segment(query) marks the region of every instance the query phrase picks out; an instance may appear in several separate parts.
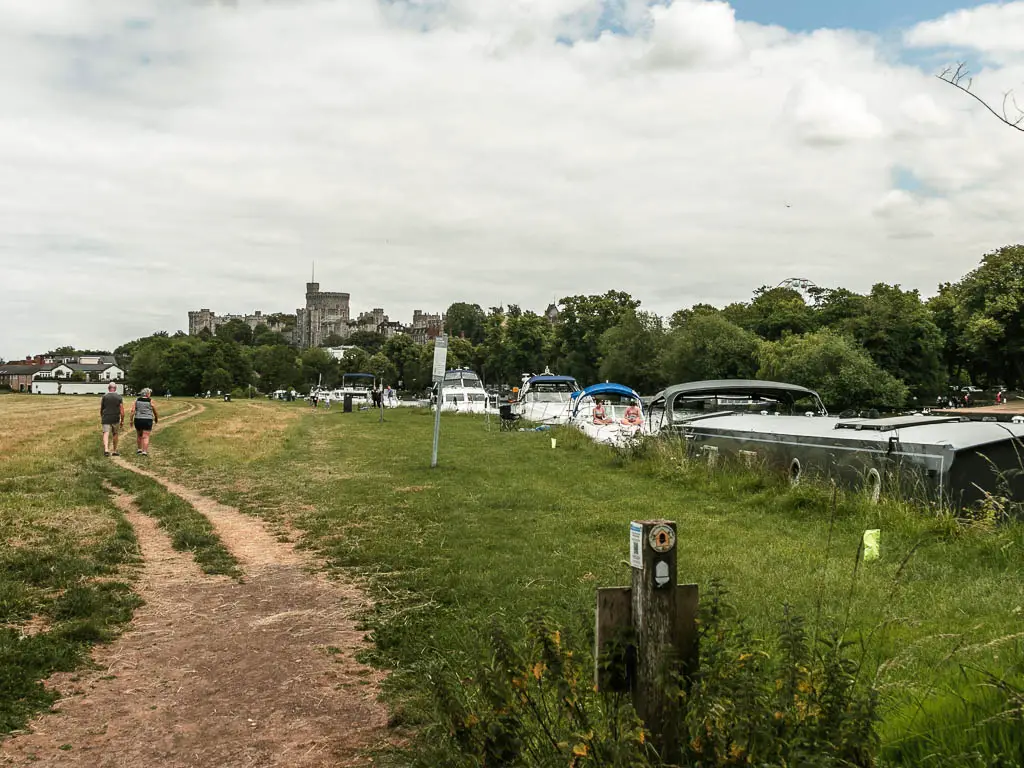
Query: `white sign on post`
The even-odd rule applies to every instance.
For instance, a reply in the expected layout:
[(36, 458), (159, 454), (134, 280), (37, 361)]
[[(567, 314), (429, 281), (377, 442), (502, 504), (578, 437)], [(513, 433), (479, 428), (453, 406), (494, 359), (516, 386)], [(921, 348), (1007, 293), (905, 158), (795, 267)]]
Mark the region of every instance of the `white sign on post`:
[(447, 351), (448, 341), (446, 335), (440, 335), (435, 341), (432, 374), (434, 382), (442, 381), (446, 370)]
[(643, 530), (641, 523), (633, 521), (630, 524), (630, 565), (634, 568), (642, 569), (643, 565), (643, 558), (642, 554), (643, 540), (642, 534)]
[(435, 341), (432, 375), (437, 387), (435, 409), (434, 431), (431, 464), (431, 468), (437, 467), (437, 460), (439, 437), (440, 415), (443, 399), (443, 382), (446, 369), (447, 347), (447, 335), (441, 334)]

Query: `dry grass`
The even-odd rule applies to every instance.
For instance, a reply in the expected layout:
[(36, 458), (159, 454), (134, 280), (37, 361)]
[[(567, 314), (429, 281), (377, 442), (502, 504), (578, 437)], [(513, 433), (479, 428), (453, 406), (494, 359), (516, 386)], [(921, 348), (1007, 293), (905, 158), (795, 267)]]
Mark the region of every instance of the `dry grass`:
[[(0, 457), (51, 454), (67, 450), (91, 430), (95, 432), (98, 446), (100, 440), (99, 397), (87, 396), (57, 396), (12, 394), (0, 397)], [(172, 400), (158, 405), (161, 415), (169, 416), (181, 410), (188, 402)], [(126, 398), (126, 418), (130, 410), (130, 399)], [(0, 471), (0, 478), (8, 474)]]

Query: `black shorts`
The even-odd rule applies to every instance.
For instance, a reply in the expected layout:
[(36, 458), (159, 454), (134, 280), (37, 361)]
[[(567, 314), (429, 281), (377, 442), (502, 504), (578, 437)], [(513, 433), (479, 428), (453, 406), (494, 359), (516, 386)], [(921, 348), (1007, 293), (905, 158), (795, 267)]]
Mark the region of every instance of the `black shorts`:
[(135, 429), (140, 432), (147, 431), (151, 431), (153, 427), (153, 419), (134, 419), (134, 425)]

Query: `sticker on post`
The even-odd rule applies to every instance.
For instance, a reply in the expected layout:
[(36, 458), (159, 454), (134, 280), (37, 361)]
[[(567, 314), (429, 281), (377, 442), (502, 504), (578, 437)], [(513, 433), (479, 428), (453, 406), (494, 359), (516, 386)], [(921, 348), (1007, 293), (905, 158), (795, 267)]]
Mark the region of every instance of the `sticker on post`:
[(643, 565), (642, 548), (642, 525), (634, 521), (630, 523), (630, 565), (634, 568), (642, 569)]
[(663, 524), (657, 524), (651, 530), (648, 538), (651, 548), (658, 553), (665, 553), (671, 550), (675, 544), (675, 533), (670, 526)]

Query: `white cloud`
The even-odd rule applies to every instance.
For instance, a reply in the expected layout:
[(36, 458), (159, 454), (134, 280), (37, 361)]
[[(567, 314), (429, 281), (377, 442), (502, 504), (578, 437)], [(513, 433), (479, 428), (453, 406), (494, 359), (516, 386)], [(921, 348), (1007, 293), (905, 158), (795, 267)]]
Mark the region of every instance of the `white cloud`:
[(654, 6), (650, 9), (651, 19), (650, 47), (646, 57), (649, 64), (656, 67), (689, 67), (697, 65), (721, 65), (736, 61), (744, 52), (744, 47), (737, 28), (734, 10), (727, 3), (716, 0), (683, 0), (668, 6)]
[[(880, 42), (864, 34), (826, 29), (803, 35), (737, 21), (726, 3), (680, 0), (669, 6), (593, 0), (307, 0), (208, 4), (107, 0), (0, 1), (0, 259), (0, 292), (6, 309), (0, 355), (19, 356), (63, 343), (108, 347), (157, 329), (185, 328), (188, 309), (208, 306), (220, 312), (293, 310), (300, 303), (312, 260), (323, 288), (350, 292), (356, 311), (381, 305), (397, 319), (458, 300), (543, 307), (555, 296), (620, 288), (663, 314), (697, 301), (724, 302), (748, 298), (752, 288), (796, 274), (862, 291), (880, 279), (929, 290), (973, 267), (983, 251), (1019, 239), (1015, 212), (1024, 190), (1022, 140), (928, 72), (887, 60)], [(893, 188), (893, 167), (906, 168), (928, 188), (928, 195)], [(1015, 69), (987, 70), (986, 79), (1012, 78)]]
[(815, 74), (811, 73), (803, 77), (790, 93), (787, 102), (787, 112), (795, 130), (801, 139), (812, 145), (837, 145), (859, 140), (875, 138), (883, 133), (882, 121), (869, 111), (865, 95), (844, 86), (828, 84)]
[(1024, 34), (1024, 1), (988, 4), (969, 9), (962, 9), (947, 14), (937, 19), (920, 23), (908, 30), (904, 36), (904, 43), (910, 47), (923, 48), (971, 49), (996, 58), (1010, 58), (1020, 60), (1024, 55), (1021, 39)]

